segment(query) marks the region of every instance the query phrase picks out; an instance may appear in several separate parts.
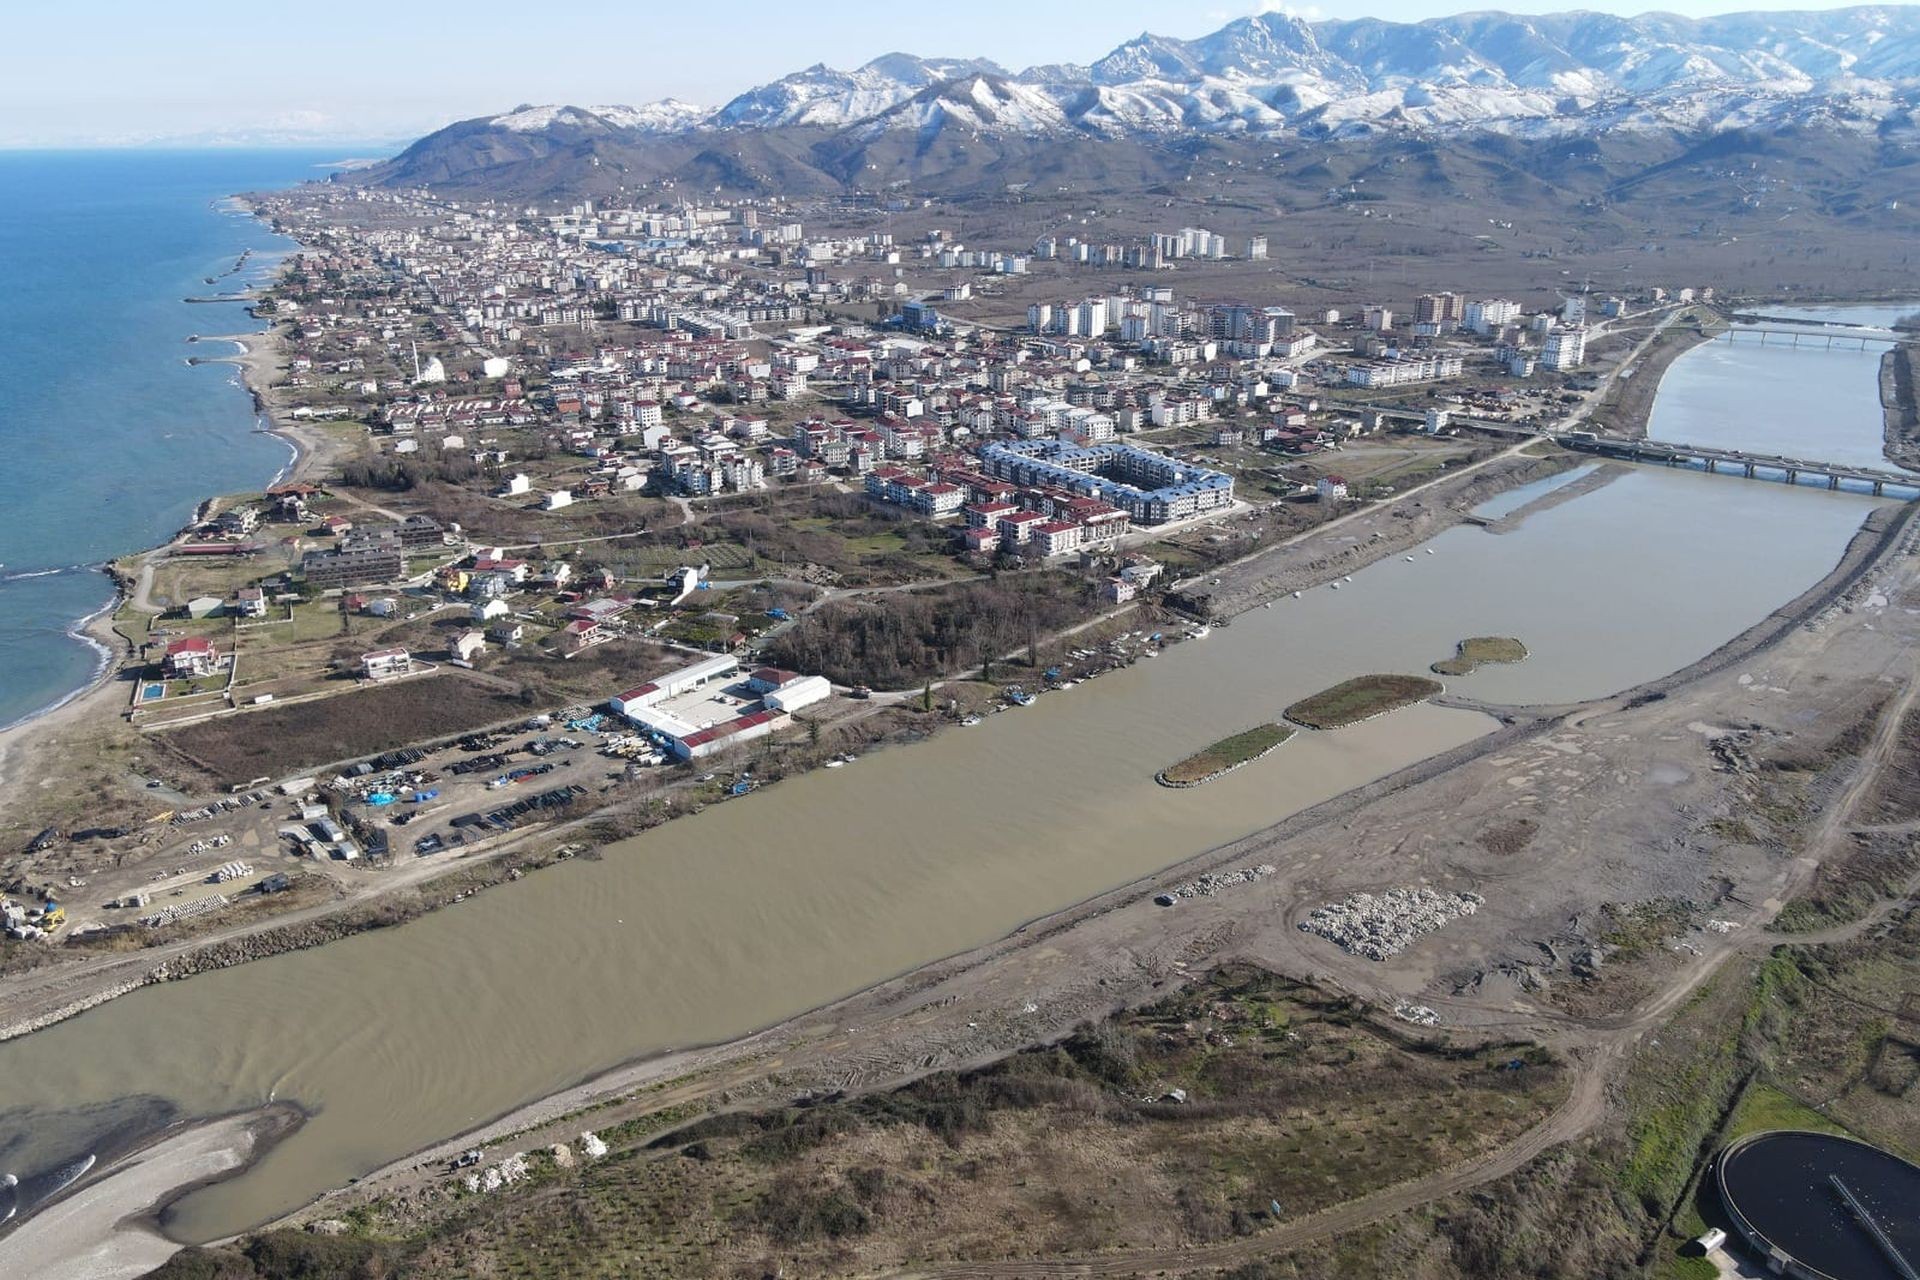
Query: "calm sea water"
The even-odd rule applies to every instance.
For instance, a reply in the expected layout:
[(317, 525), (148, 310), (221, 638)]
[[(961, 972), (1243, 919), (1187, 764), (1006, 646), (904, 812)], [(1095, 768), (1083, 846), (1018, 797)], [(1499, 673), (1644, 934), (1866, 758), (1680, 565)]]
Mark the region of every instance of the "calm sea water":
[[(95, 565), (161, 540), (184, 523), (204, 496), (262, 485), (290, 460), (287, 445), (255, 432), (251, 402), (228, 365), (187, 367), (189, 354), (232, 355), (233, 347), (187, 345), (190, 334), (242, 332), (260, 327), (237, 305), (188, 305), (184, 297), (231, 291), (265, 277), (292, 244), (223, 204), (229, 194), (323, 177), (340, 152), (282, 151), (0, 153), (0, 348), (8, 357), (0, 381), (0, 727), (64, 699), (90, 679), (99, 655), (72, 634), (77, 622), (111, 603), (111, 586)], [(243, 273), (223, 275), (249, 247), (255, 251)]]

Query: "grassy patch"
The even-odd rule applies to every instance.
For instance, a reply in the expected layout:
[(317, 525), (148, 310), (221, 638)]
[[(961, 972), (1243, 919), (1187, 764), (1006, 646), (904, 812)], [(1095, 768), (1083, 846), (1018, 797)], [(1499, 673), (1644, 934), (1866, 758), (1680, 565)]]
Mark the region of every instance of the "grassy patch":
[(1516, 663), (1524, 660), (1529, 655), (1526, 646), (1518, 639), (1507, 637), (1472, 637), (1459, 642), (1454, 656), (1432, 664), (1431, 670), (1442, 675), (1463, 676), (1483, 665)]
[(531, 714), (534, 708), (515, 697), (474, 681), (451, 676), (431, 676), (348, 691), (310, 702), (235, 713), (152, 736), (228, 784), (264, 775), (277, 777), (311, 766), (377, 753)]
[[(1261, 1233), (1279, 1217), (1286, 1220), (1472, 1157), (1526, 1130), (1566, 1095), (1565, 1069), (1547, 1053), (1523, 1043), (1446, 1046), (1373, 1021), (1361, 1005), (1253, 968), (1230, 968), (1156, 1005), (1080, 1028), (1066, 1039), (975, 1071), (938, 1073), (896, 1090), (758, 1110), (713, 1112), (662, 1134), (656, 1125), (600, 1129), (613, 1148), (607, 1158), (564, 1170), (536, 1154), (530, 1183), (494, 1196), (467, 1196), (453, 1181), (345, 1216), (361, 1249), (372, 1243), (392, 1274), (444, 1277), (835, 1275), (893, 1273), (916, 1263), (1203, 1245)], [(249, 1240), (175, 1263), (162, 1276), (264, 1277)], [(307, 1270), (295, 1274), (380, 1274)]]
[(1294, 729), (1278, 724), (1264, 724), (1253, 729), (1225, 738), (1169, 767), (1158, 776), (1163, 782), (1178, 786), (1191, 785), (1207, 781), (1239, 765), (1252, 760), (1285, 742), (1293, 735)]
[(1309, 729), (1333, 729), (1352, 724), (1432, 697), (1443, 691), (1441, 683), (1423, 677), (1386, 674), (1374, 674), (1355, 678), (1296, 702), (1285, 710), (1285, 718)]
[(1820, 930), (1859, 919), (1880, 902), (1899, 894), (1920, 867), (1920, 847), (1907, 835), (1884, 833), (1855, 833), (1844, 855), (1823, 860), (1808, 891), (1788, 903), (1772, 923), (1775, 930), (1789, 934)]
[(1799, 1130), (1848, 1135), (1847, 1129), (1770, 1084), (1757, 1082), (1745, 1090), (1728, 1120), (1723, 1136), (1727, 1143), (1751, 1133), (1775, 1130)]

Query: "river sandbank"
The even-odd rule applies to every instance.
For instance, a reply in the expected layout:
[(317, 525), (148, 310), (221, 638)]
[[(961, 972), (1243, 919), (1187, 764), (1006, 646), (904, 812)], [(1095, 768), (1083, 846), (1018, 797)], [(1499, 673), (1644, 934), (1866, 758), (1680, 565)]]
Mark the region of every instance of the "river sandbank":
[(239, 1173), (300, 1122), (301, 1114), (292, 1107), (276, 1106), (193, 1124), (159, 1135), (80, 1182), (77, 1189), (41, 1208), (0, 1240), (0, 1274), (34, 1277), (38, 1280), (130, 1280), (159, 1266), (179, 1248), (159, 1229), (168, 1203), (191, 1190)]

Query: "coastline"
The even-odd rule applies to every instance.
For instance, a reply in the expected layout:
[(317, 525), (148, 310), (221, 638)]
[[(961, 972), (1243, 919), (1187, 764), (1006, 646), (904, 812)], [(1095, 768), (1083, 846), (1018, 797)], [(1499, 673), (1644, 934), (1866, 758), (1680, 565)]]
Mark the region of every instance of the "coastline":
[[(231, 363), (240, 369), (243, 385), (253, 394), (256, 413), (264, 424), (255, 429), (277, 436), (286, 441), (293, 453), (293, 458), (274, 480), (308, 477), (328, 460), (329, 452), (340, 449), (338, 441), (310, 427), (285, 421), (277, 411), (270, 393), (284, 341), (274, 327), (260, 333), (202, 338), (201, 341), (231, 341), (240, 349), (238, 355), (209, 358), (209, 362)], [(114, 641), (126, 642), (113, 628), (112, 620), (120, 605), (129, 599), (128, 582), (116, 580), (118, 588), (114, 602), (77, 625), (86, 631), (92, 642), (103, 647), (102, 668), (88, 685), (75, 691), (45, 710), (0, 731), (0, 780), (6, 777), (10, 752), (19, 751), (24, 744), (19, 739), (17, 731), (48, 724), (57, 724), (92, 714), (93, 698), (106, 696), (105, 690), (117, 689), (119, 682), (115, 680)], [(757, 1033), (702, 1050), (647, 1060), (645, 1065), (657, 1072), (668, 1070), (669, 1065), (683, 1060), (696, 1061), (704, 1054), (727, 1054), (737, 1046), (742, 1046), (819, 1016), (837, 1005), (827, 1005), (819, 1009), (800, 1014)], [(1032, 928), (1043, 934), (1053, 930), (1070, 927), (1070, 922), (1055, 925), (1054, 920), (1081, 912), (1109, 895), (1091, 899), (1052, 917), (1022, 925), (997, 943), (983, 951), (996, 952), (1010, 946), (1022, 945), (1018, 941)], [(872, 995), (887, 985), (911, 985), (917, 976), (931, 969), (949, 968), (960, 961), (962, 957), (950, 957), (919, 970), (896, 977), (847, 999), (851, 1000)], [(1506, 518), (1516, 521), (1540, 506), (1569, 500), (1578, 493), (1587, 491), (1587, 482), (1569, 487), (1573, 492), (1558, 492), (1544, 497)], [(1409, 769), (1414, 771), (1447, 759), (1447, 768), (1457, 761), (1460, 752), (1482, 747), (1489, 739), (1483, 738), (1468, 746), (1418, 763)], [(264, 1151), (265, 1146), (255, 1143), (238, 1157), (238, 1164), (218, 1176), (230, 1176), (243, 1170)], [(1518, 468), (1508, 475), (1482, 476), (1475, 479), (1505, 482), (1506, 487), (1525, 482)], [(1183, 869), (1208, 858), (1219, 862), (1221, 850), (1215, 848), (1179, 864)], [(1384, 544), (1367, 550), (1373, 553), (1366, 562), (1383, 558), (1394, 553), (1399, 547)], [(115, 1171), (110, 1169), (86, 1183), (86, 1187), (103, 1187)], [(92, 1007), (121, 994), (122, 990), (111, 990), (90, 1001), (85, 1007)], [(559, 1093), (512, 1114), (517, 1116), (531, 1108), (568, 1095)], [(1180, 868), (1167, 868), (1150, 878), (1156, 881), (1172, 875)], [(156, 1151), (175, 1139), (163, 1135), (153, 1143)], [(163, 543), (141, 554), (150, 555), (168, 545)], [(1787, 632), (1783, 629), (1764, 643), (1770, 643)], [(575, 1087), (583, 1090), (592, 1088), (594, 1081)], [(132, 1230), (123, 1218), (118, 1229)], [(167, 1252), (158, 1256), (162, 1259), (172, 1252), (172, 1246), (167, 1243)], [(119, 1272), (87, 1272), (84, 1274), (124, 1274)], [(129, 985), (123, 990), (133, 990), (145, 982)], [(1769, 618), (1756, 625), (1755, 631), (1773, 619)], [(196, 1182), (174, 1193), (184, 1194)], [(1593, 477), (1593, 487), (1606, 481)], [(1380, 504), (1380, 510), (1392, 507), (1395, 503)], [(1428, 528), (1420, 536), (1430, 536), (1434, 530)], [(1356, 791), (1369, 792), (1375, 783)], [(417, 1159), (417, 1154), (400, 1163), (408, 1163)]]
[(280, 439), (289, 448), (292, 458), (266, 483), (266, 487), (309, 479), (339, 452), (337, 445), (317, 429), (289, 418), (276, 401), (275, 382), (285, 363), (285, 340), (271, 323), (267, 328), (253, 332), (196, 336), (198, 343), (230, 343), (239, 349), (235, 355), (192, 357), (199, 364), (229, 364), (238, 370), (242, 387), (251, 396), (256, 422), (255, 431)]
[[(248, 334), (194, 335), (189, 342), (230, 342), (240, 349), (235, 355), (194, 358), (198, 364), (229, 364), (237, 370), (241, 387), (252, 399), (256, 433), (272, 435), (287, 445), (291, 456), (261, 488), (305, 479), (330, 460), (334, 443), (313, 429), (287, 419), (273, 399), (273, 382), (284, 363), (284, 338), (272, 327)], [(87, 566), (84, 571), (104, 573), (114, 585), (113, 595), (99, 609), (68, 624), (65, 634), (93, 649), (96, 659), (89, 679), (44, 706), (0, 726), (0, 785), (8, 781), (6, 764), (22, 733), (90, 700), (101, 689), (111, 684), (119, 662), (132, 655), (131, 643), (113, 627), (113, 619), (131, 598), (127, 583), (113, 568), (119, 561), (154, 556), (179, 539), (185, 530), (178, 529), (151, 546), (130, 548), (115, 560)], [(211, 504), (227, 494), (202, 497), (195, 506), (196, 519)]]

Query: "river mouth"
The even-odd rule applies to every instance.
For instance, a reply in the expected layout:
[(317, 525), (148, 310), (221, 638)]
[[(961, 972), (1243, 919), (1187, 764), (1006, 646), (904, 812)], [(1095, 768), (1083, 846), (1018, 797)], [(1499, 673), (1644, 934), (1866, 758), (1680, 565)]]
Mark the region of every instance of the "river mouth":
[(964, 732), (866, 756), (852, 767), (794, 778), (403, 926), (138, 992), (0, 1049), (0, 1103), (54, 1155), (82, 1108), (148, 1090), (184, 1117), (230, 1113), (276, 1097), (300, 1100), (312, 1118), (239, 1177), (196, 1191), (175, 1204), (168, 1230), (183, 1240), (215, 1239), (279, 1215), (328, 1187), (622, 1063), (694, 1045), (722, 1042), (1004, 935), (1023, 923), (1160, 870), (1492, 730), (1489, 717), (1443, 706), (1417, 705), (1344, 729), (1310, 735), (1195, 790), (1156, 787), (1151, 772), (1322, 688), (1370, 671), (1424, 671), (1469, 635), (1525, 636), (1529, 660), (1449, 679), (1449, 692), (1485, 704), (1560, 704), (1610, 694), (1688, 666), (1827, 574), (1875, 500), (1644, 468), (1532, 514), (1503, 535), (1463, 525), (1329, 586), (1257, 610), (1161, 656)]

